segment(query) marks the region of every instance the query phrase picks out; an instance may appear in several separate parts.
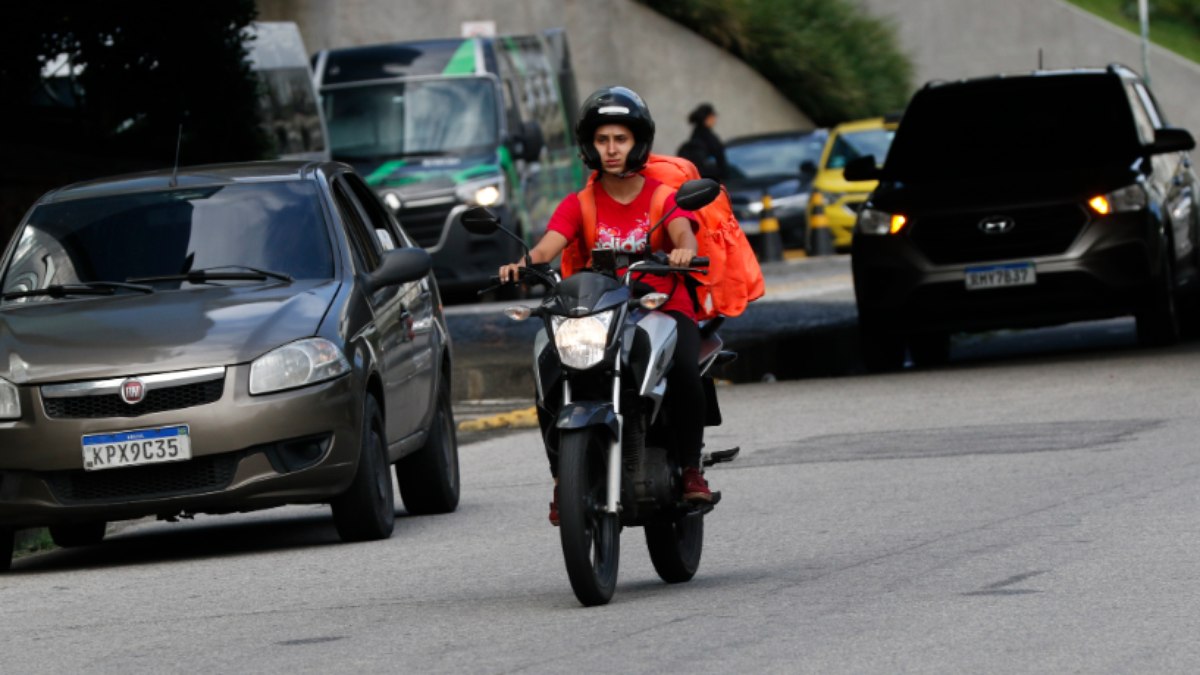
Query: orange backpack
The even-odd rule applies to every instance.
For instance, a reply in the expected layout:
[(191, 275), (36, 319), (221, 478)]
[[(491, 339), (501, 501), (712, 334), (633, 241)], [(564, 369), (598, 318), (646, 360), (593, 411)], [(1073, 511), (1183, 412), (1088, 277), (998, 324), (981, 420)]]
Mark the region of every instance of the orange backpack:
[[(723, 190), (724, 196), (696, 212), (700, 227), (696, 235), (698, 246), (697, 255), (709, 258), (708, 275), (693, 274), (696, 282), (697, 318), (701, 320), (711, 319), (719, 315), (731, 317), (741, 315), (748, 303), (763, 296), (765, 291), (763, 275), (752, 248), (734, 215), (727, 191)], [(701, 177), (694, 165), (683, 158), (651, 154), (641, 174), (664, 183), (654, 194), (651, 201), (650, 222), (655, 223), (662, 215), (666, 198), (686, 181)], [(584, 236), (563, 252), (561, 263), (564, 278), (587, 266), (596, 240), (596, 210), (593, 189), (594, 176), (578, 195), (583, 214)], [(659, 250), (666, 228), (661, 228), (653, 234), (652, 250)]]

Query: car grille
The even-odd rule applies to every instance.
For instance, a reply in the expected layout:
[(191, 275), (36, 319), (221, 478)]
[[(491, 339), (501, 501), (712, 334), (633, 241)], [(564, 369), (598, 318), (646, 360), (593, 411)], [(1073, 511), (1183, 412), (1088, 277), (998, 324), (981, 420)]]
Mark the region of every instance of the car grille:
[(218, 401), (224, 392), (224, 377), (204, 382), (148, 390), (143, 401), (132, 405), (124, 402), (118, 394), (56, 398), (43, 398), (47, 417), (58, 419), (106, 418), (115, 417), (136, 417), (153, 413), (192, 407)]
[(232, 482), (241, 453), (196, 458), (183, 462), (97, 471), (66, 471), (43, 474), (55, 498), (62, 504), (102, 503), (152, 499), (203, 493), (224, 489)]
[(431, 248), (437, 245), (445, 228), (447, 218), (454, 205), (447, 204), (433, 206), (403, 209), (396, 215), (404, 229), (421, 247)]
[[(1078, 204), (1061, 204), (1047, 207), (945, 215), (919, 216), (912, 221), (910, 236), (918, 248), (935, 264), (950, 264), (1052, 255), (1064, 252), (1075, 240), (1087, 221), (1087, 215)], [(1015, 226), (1010, 232), (999, 234), (984, 234), (979, 227), (979, 222), (990, 216), (1006, 216), (1013, 219)]]

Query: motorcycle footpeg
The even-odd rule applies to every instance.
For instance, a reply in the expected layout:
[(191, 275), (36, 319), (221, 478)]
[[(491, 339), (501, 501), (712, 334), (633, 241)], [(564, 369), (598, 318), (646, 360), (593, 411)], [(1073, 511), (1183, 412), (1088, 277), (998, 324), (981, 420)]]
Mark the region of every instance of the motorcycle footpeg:
[(725, 450), (717, 451), (710, 453), (705, 453), (702, 458), (702, 466), (709, 467), (721, 463), (731, 462), (740, 454), (740, 446)]

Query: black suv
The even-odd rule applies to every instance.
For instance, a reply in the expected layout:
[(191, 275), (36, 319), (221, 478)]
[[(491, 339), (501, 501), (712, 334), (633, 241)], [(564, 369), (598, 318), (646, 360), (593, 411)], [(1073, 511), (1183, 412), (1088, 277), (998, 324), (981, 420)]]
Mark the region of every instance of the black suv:
[(872, 370), (894, 369), (904, 363), (906, 346), (915, 364), (936, 363), (947, 358), (950, 332), (1038, 326), (1134, 314), (1139, 338), (1145, 344), (1167, 344), (1179, 338), (1181, 312), (1194, 310), (1178, 300), (1198, 282), (1197, 182), (1186, 152), (1196, 144), (1188, 131), (1171, 128), (1142, 78), (1128, 68), (1114, 65), (1104, 69), (1079, 69), (928, 84), (911, 99), (882, 169), (869, 156), (852, 162), (845, 171), (848, 180), (880, 179), (879, 185), (860, 214), (852, 247), (852, 264), (865, 360)]

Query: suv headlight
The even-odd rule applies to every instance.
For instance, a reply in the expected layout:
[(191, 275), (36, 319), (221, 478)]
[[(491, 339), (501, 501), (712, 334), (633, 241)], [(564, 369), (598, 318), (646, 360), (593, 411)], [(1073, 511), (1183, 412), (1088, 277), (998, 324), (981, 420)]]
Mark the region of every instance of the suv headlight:
[(597, 364), (603, 359), (608, 336), (609, 328), (617, 310), (610, 310), (596, 314), (578, 318), (570, 318), (552, 315), (551, 321), (556, 347), (563, 365), (575, 369), (587, 369)]
[(503, 204), (505, 200), (506, 181), (503, 175), (493, 175), (488, 178), (464, 183), (456, 188), (456, 195), (460, 201), (472, 206), (483, 206), (488, 207)]
[(309, 338), (288, 344), (271, 351), (252, 362), (250, 374), (250, 393), (254, 395), (268, 393), (301, 387), (329, 380), (349, 372), (350, 365), (339, 347), (324, 338)]
[(1148, 202), (1144, 186), (1135, 183), (1107, 194), (1091, 198), (1088, 203), (1096, 214), (1105, 215), (1112, 213), (1130, 212), (1145, 209)]
[(864, 208), (860, 211), (857, 221), (856, 228), (859, 233), (869, 235), (879, 235), (898, 234), (907, 223), (906, 217), (899, 214), (893, 214), (871, 208)]
[(13, 420), (21, 418), (21, 410), (18, 390), (16, 386), (4, 379), (0, 379), (0, 420)]

